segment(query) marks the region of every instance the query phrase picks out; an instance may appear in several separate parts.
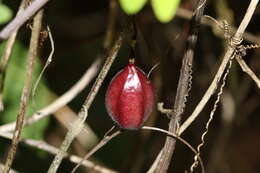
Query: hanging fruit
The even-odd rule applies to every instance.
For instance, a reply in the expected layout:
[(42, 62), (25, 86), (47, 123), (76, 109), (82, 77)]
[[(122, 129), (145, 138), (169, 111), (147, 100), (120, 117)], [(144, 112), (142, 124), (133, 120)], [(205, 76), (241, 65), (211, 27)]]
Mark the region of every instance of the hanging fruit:
[(154, 103), (154, 92), (153, 87), (150, 81), (144, 72), (134, 64), (134, 59), (130, 59), (129, 63), (124, 69), (117, 73), (110, 83), (107, 90), (106, 95), (105, 102), (107, 111), (114, 122), (124, 129), (139, 129), (143, 124), (151, 113), (153, 109)]

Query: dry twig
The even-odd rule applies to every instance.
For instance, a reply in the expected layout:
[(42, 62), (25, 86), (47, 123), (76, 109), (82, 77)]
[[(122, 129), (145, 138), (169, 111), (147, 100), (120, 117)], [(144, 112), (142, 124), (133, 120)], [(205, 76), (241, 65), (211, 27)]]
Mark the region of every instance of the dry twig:
[(194, 156), (194, 161), (190, 168), (190, 172), (194, 172), (194, 169), (197, 167), (198, 163), (198, 157), (201, 153), (201, 150), (203, 146), (205, 143), (205, 138), (207, 134), (209, 131), (210, 124), (212, 123), (214, 116), (215, 112), (217, 109), (218, 104), (220, 100), (220, 98), (223, 92), (223, 89), (226, 83), (226, 79), (232, 65), (232, 61), (234, 57), (232, 57), (229, 62), (229, 64), (223, 77), (221, 86), (220, 87), (219, 91), (217, 95), (217, 98), (214, 104), (213, 108), (210, 113), (209, 118), (206, 124), (205, 130), (202, 135), (201, 138), (201, 143), (198, 145), (197, 150), (198, 153)]
[(6, 26), (0, 31), (0, 43), (3, 40), (5, 40), (10, 37), (10, 36), (13, 32), (19, 28), (29, 19), (40, 9), (50, 0), (34, 0), (22, 13), (18, 15)]
[(52, 58), (55, 50), (54, 41), (52, 36), (51, 31), (48, 25), (47, 27), (48, 35), (50, 40), (51, 46), (51, 51), (44, 66), (37, 79), (32, 90), (32, 97), (34, 107), (35, 105), (35, 98), (36, 92), (38, 85), (39, 84), (41, 79), (43, 75), (43, 74), (52, 61)]
[(24, 86), (21, 98), (19, 112), (17, 116), (15, 129), (15, 133), (14, 133), (11, 147), (8, 153), (8, 155), (5, 164), (4, 173), (8, 173), (11, 167), (17, 148), (21, 134), (25, 118), (26, 111), (29, 100), (31, 87), (33, 71), (36, 58), (38, 51), (37, 52), (38, 47), (39, 33), (40, 35), (41, 26), (43, 11), (41, 11), (37, 13), (37, 14), (34, 18), (34, 22), (33, 26), (31, 39), (29, 51), (28, 55), (26, 77)]
[(219, 80), (220, 80), (229, 61), (234, 54), (238, 45), (241, 43), (243, 34), (250, 21), (259, 0), (251, 0), (251, 1), (248, 8), (246, 13), (236, 33), (232, 38), (231, 42), (223, 59), (215, 76), (212, 82), (204, 95), (189, 118), (182, 124), (179, 130), (179, 135), (181, 135), (190, 125), (198, 116), (208, 101), (215, 92), (216, 89), (218, 85)]
[(103, 45), (103, 48), (105, 49), (106, 53), (111, 46), (114, 38), (114, 36), (116, 20), (118, 12), (117, 4), (116, 0), (110, 0), (109, 5), (109, 7), (108, 22), (105, 38)]
[[(187, 41), (187, 48), (183, 58), (183, 61), (178, 84), (175, 101), (172, 113), (170, 114), (171, 118), (169, 125), (169, 132), (174, 133), (178, 130), (178, 126), (181, 118), (181, 114), (182, 114), (185, 108), (188, 94), (189, 91), (191, 86), (192, 72), (192, 68), (194, 53), (194, 51), (197, 40), (201, 18), (203, 14), (206, 1), (204, 0), (200, 0), (197, 5), (195, 14), (192, 18), (191, 22), (190, 31)], [(172, 158), (173, 152), (175, 148), (176, 140), (172, 138), (167, 137), (164, 147), (163, 147), (161, 156), (157, 164), (156, 161), (157, 166), (155, 172), (158, 173), (166, 173), (168, 169), (170, 162)]]
[[(0, 111), (2, 111), (4, 110), (3, 95), (4, 83), (6, 70), (10, 59), (14, 43), (15, 43), (15, 41), (18, 30), (17, 30), (13, 32), (10, 37), (7, 41), (6, 46), (3, 52), (3, 55), (1, 59), (0, 66)], [(24, 10), (25, 7), (28, 0), (23, 0), (20, 5), (18, 12), (17, 12), (16, 16), (20, 15)]]
[[(172, 133), (169, 131), (162, 129), (154, 127), (144, 126), (141, 128), (145, 130), (150, 130), (160, 132), (166, 134), (170, 137), (174, 138), (178, 140), (189, 148), (194, 154), (198, 155), (198, 160), (199, 160), (202, 171), (202, 173), (205, 173), (205, 168), (202, 160), (195, 149), (186, 141), (182, 138), (173, 133)], [(151, 173), (155, 171), (156, 169), (156, 167), (153, 167), (153, 169), (150, 168), (148, 172), (150, 173), (151, 171)], [(162, 150), (159, 154), (160, 155), (162, 154)], [(155, 158), (158, 159), (158, 158), (159, 157)]]
[[(186, 19), (191, 19), (192, 17), (192, 12), (189, 10), (183, 8), (179, 8), (177, 11), (176, 15), (179, 17)], [(246, 30), (243, 36), (244, 40), (245, 40), (249, 41), (253, 43), (257, 43), (260, 44), (260, 38), (257, 36), (249, 32), (246, 32)], [(212, 27), (210, 28), (215, 28), (215, 21), (213, 24), (212, 21), (209, 17), (204, 15), (201, 20), (201, 24), (208, 26)], [(238, 29), (232, 26), (230, 26), (230, 29), (231, 33), (235, 33), (236, 31)], [(219, 23), (221, 23), (221, 21), (215, 20)]]
[[(9, 173), (18, 173), (16, 170), (10, 169)], [(0, 165), (0, 170), (4, 169), (4, 166), (1, 162)]]
[[(33, 147), (47, 152), (51, 154), (57, 154), (59, 150), (59, 149), (51, 145), (50, 145), (44, 141), (39, 140), (27, 139), (21, 139), (21, 142), (25, 144)], [(104, 167), (87, 160), (83, 160), (85, 161), (81, 164), (85, 167), (101, 173), (117, 173), (117, 172)], [(67, 152), (65, 157), (73, 163), (78, 163), (83, 159), (75, 155), (67, 154)], [(0, 136), (1, 136), (8, 139), (12, 139), (12, 134), (10, 133), (6, 133), (0, 132)]]
[[(58, 110), (67, 104), (79, 94), (91, 81), (94, 78), (98, 71), (99, 67), (101, 63), (101, 59), (99, 58), (95, 60), (95, 61), (87, 70), (77, 83), (70, 89), (65, 93), (57, 99), (54, 102), (38, 111), (31, 116), (27, 119), (25, 121), (24, 125), (29, 125), (34, 123), (50, 115)], [(15, 122), (7, 124), (0, 126), (0, 132), (4, 132), (13, 131), (15, 127)]]
[(97, 151), (105, 145), (111, 140), (115, 137), (119, 135), (121, 132), (121, 130), (118, 130), (113, 133), (110, 135), (108, 135), (109, 132), (114, 129), (114, 125), (110, 130), (108, 130), (102, 140), (90, 151), (83, 157), (85, 158), (81, 158), (83, 159), (75, 166), (71, 172), (71, 173), (75, 173), (76, 171), (83, 162), (89, 158)]
[[(90, 157), (97, 151), (105, 145), (111, 140), (120, 134), (121, 134), (122, 131), (120, 130), (118, 130), (114, 132), (110, 135), (108, 135), (114, 128), (113, 126), (105, 135), (103, 139), (89, 152), (85, 155), (83, 159), (75, 166), (71, 172), (71, 173), (75, 173), (75, 172), (79, 166), (83, 163), (83, 161), (88, 159)], [(197, 152), (188, 142), (174, 134), (170, 132), (163, 129), (158, 128), (154, 127), (143, 126), (141, 129), (146, 130), (150, 130), (160, 132), (165, 134), (172, 138), (178, 139), (178, 140), (189, 148), (194, 154), (198, 156), (198, 160), (199, 160), (201, 167), (203, 173), (205, 172), (204, 164), (203, 164), (202, 160)]]
[(236, 55), (235, 57), (240, 66), (243, 71), (244, 72), (248, 74), (256, 84), (259, 89), (260, 89), (260, 80), (256, 75), (246, 63), (240, 55)]
[(104, 65), (100, 72), (98, 77), (97, 77), (96, 81), (93, 86), (82, 107), (78, 115), (79, 115), (78, 118), (73, 124), (66, 135), (66, 136), (57, 155), (55, 157), (48, 171), (48, 173), (56, 173), (57, 170), (64, 156), (64, 154), (67, 150), (71, 143), (74, 139), (77, 134), (82, 130), (82, 125), (86, 119), (87, 117), (87, 113), (92, 103), (108, 72), (113, 62), (116, 57), (119, 50), (122, 44), (127, 32), (122, 32), (119, 37), (108, 56)]
[[(111, 48), (114, 35), (114, 29), (116, 21), (117, 13), (118, 12), (116, 0), (110, 0), (109, 7), (108, 24), (106, 32), (105, 39), (103, 45), (103, 52), (108, 52), (108, 49)], [(82, 160), (75, 166), (71, 172), (75, 172), (81, 164), (97, 151), (97, 150), (103, 146), (113, 138), (120, 134), (121, 131), (118, 131), (109, 136), (108, 135), (115, 127), (114, 125), (105, 135), (103, 139), (90, 151), (86, 154)]]

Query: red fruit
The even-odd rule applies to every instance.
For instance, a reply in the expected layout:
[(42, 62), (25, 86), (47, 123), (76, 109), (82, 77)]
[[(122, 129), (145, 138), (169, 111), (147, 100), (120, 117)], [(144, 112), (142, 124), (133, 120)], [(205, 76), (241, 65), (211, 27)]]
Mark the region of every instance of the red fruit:
[(126, 129), (139, 129), (152, 111), (154, 104), (154, 91), (151, 83), (144, 72), (139, 68), (131, 61), (124, 69), (117, 73), (110, 83), (107, 90), (106, 95), (105, 101), (107, 110), (109, 114), (113, 121), (117, 123), (121, 128)]

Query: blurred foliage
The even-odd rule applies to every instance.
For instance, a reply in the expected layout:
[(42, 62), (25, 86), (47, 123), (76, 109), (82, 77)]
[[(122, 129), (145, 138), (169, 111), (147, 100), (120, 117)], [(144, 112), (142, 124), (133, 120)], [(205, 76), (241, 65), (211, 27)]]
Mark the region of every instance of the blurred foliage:
[[(151, 0), (151, 4), (156, 17), (160, 22), (165, 23), (169, 22), (174, 16), (178, 7), (179, 7), (180, 1), (181, 0)], [(128, 15), (132, 15), (138, 13), (143, 7), (147, 1), (148, 0), (119, 0), (121, 7)]]
[[(0, 121), (3, 123), (7, 123), (15, 121), (18, 113), (21, 95), (23, 89), (26, 71), (26, 67), (27, 55), (28, 50), (19, 42), (16, 42), (14, 46), (12, 54), (6, 73), (4, 84), (4, 90), (3, 95), (4, 107), (5, 107), (4, 111), (0, 113)], [(41, 108), (46, 105), (50, 102), (50, 96), (49, 92), (44, 83), (45, 82), (40, 82), (37, 89), (35, 98), (30, 97), (30, 100), (26, 115), (31, 115)], [(49, 118), (45, 118), (40, 121), (23, 129), (22, 134), (23, 137), (37, 139), (42, 139), (45, 129), (48, 124)], [(34, 78), (33, 82), (33, 86), (40, 72), (41, 68), (38, 60), (35, 65), (35, 70), (33, 78)], [(2, 54), (5, 44), (1, 44), (0, 47), (0, 54)], [(33, 104), (33, 99), (35, 99), (35, 104)]]
[(148, 0), (119, 0), (121, 6), (124, 11), (128, 14), (129, 14), (129, 15), (138, 13), (143, 7), (147, 1)]
[(155, 15), (159, 21), (163, 22), (164, 23), (168, 22), (173, 18), (176, 13), (178, 6), (179, 8), (180, 0), (151, 0), (152, 7), (154, 11)]
[(10, 20), (13, 16), (13, 13), (11, 9), (6, 5), (0, 2), (0, 25), (3, 24), (4, 24)]

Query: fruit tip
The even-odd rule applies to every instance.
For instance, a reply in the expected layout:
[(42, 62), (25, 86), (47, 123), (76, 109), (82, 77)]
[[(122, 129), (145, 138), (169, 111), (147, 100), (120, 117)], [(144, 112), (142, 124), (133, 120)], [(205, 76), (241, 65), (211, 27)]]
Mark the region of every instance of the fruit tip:
[(134, 58), (130, 58), (129, 60), (129, 64), (134, 64), (135, 63), (135, 59)]

